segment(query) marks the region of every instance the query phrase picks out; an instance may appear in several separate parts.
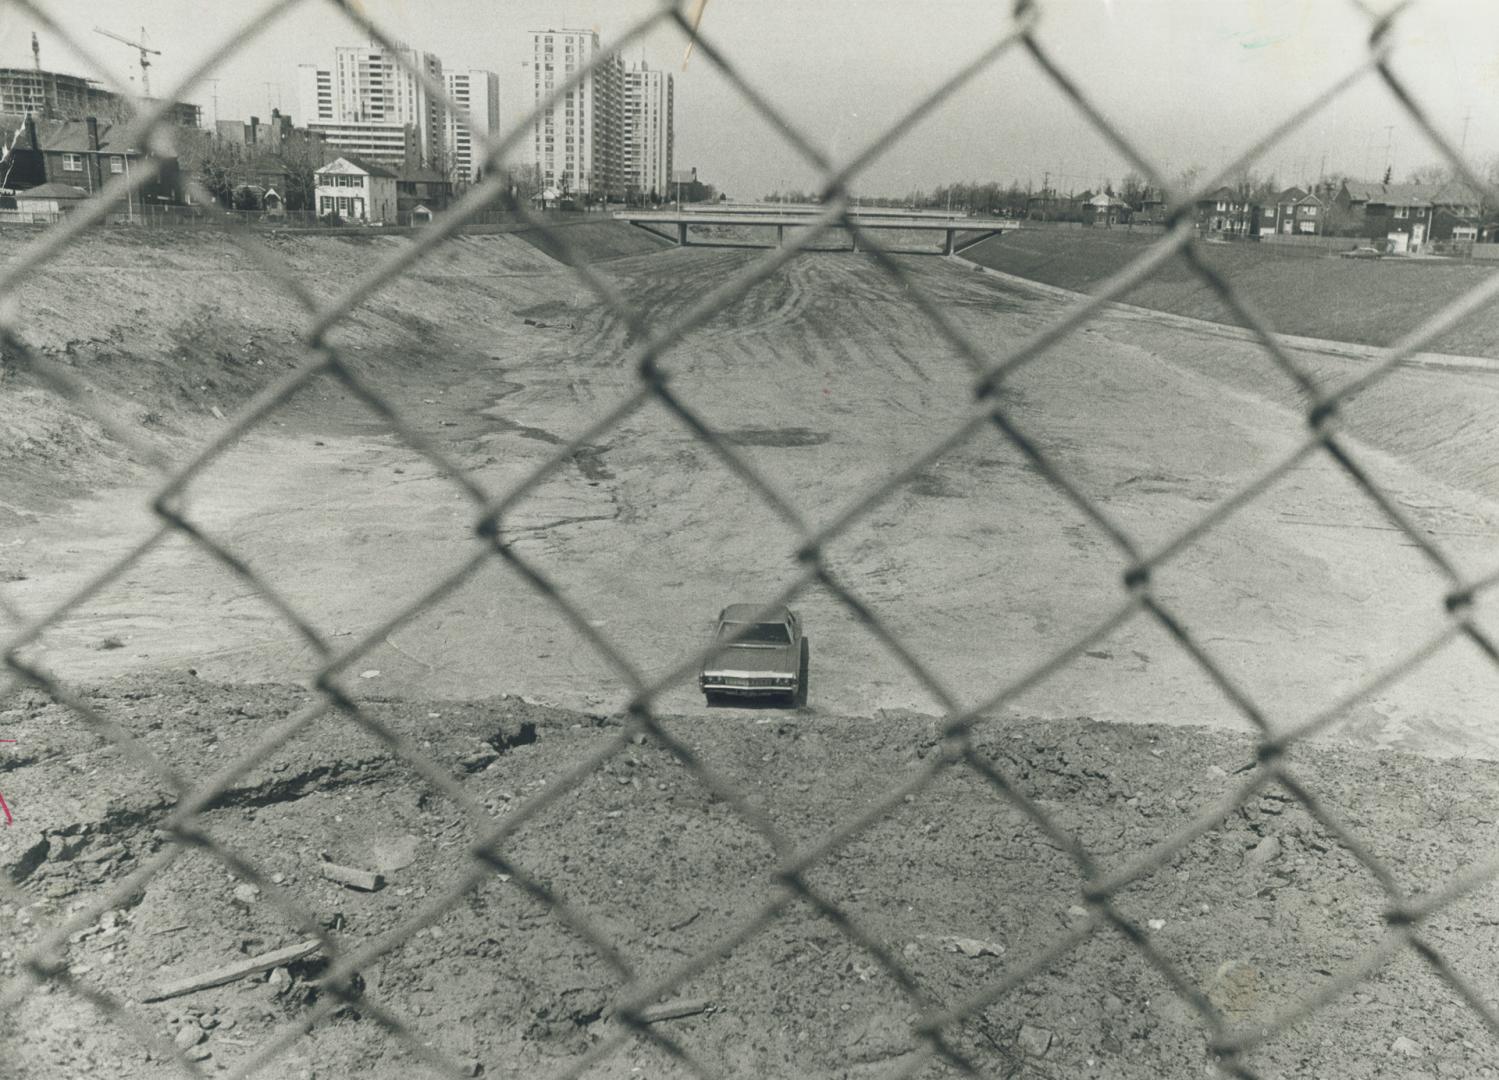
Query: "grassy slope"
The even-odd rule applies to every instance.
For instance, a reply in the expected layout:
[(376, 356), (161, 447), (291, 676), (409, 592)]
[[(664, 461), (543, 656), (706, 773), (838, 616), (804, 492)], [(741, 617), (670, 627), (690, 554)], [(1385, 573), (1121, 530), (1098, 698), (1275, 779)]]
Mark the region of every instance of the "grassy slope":
[[(1284, 253), (1269, 246), (1201, 244), (1204, 262), (1223, 275), (1283, 333), (1387, 346), (1461, 294), (1489, 280), (1497, 270), (1489, 265), (1442, 260), (1346, 260), (1337, 257)], [(985, 266), (1057, 286), (1088, 293), (1143, 253), (1157, 235), (1119, 230), (1034, 230), (1016, 231), (982, 243), (964, 253), (964, 257)], [(1222, 322), (1237, 323), (1220, 299), (1182, 259), (1171, 261), (1125, 298), (1130, 303), (1182, 315)], [(1429, 348), (1468, 355), (1499, 356), (1499, 307), (1489, 305)]]

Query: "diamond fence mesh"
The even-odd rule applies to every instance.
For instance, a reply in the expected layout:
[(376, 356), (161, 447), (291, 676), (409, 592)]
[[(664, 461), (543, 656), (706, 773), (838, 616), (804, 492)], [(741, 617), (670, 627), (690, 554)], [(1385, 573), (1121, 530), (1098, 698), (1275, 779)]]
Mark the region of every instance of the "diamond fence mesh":
[[(1157, 164), (1103, 115), (1083, 77), (1065, 74), (1038, 36), (1046, 4), (1019, 0), (1004, 31), (852, 160), (835, 164), (753, 87), (684, 6), (665, 5), (610, 44), (617, 50), (662, 27), (672, 27), (822, 179), (822, 210), (784, 246), (757, 257), (664, 324), (645, 319), (607, 276), (575, 260), (580, 281), (631, 329), (635, 389), (514, 487), (490, 491), (398, 411), (328, 337), (354, 309), (488, 209), (505, 184), (502, 167), (532, 130), (533, 112), (493, 140), (473, 134), (487, 176), (395, 254), (357, 277), (333, 300), (320, 303), (255, 233), (224, 213), (225, 234), (302, 309), (306, 363), (259, 394), (185, 464), (177, 465), (89, 395), (86, 383), (29, 346), (11, 300), (28, 275), (108, 218), (117, 202), (154, 178), (157, 158), (110, 182), (98, 196), (26, 245), (0, 272), (3, 344), (9, 358), (164, 473), (154, 501), (157, 529), (50, 611), (24, 612), (0, 592), (8, 695), (25, 685), (38, 687), (176, 794), (176, 806), (160, 824), (172, 842), (70, 916), (47, 928), (0, 999), (1, 1017), (44, 983), (78, 996), (190, 1077), (203, 1068), (154, 1032), (131, 1005), (71, 970), (60, 958), (70, 936), (137, 893), (187, 849), (203, 850), (245, 881), (261, 886), (288, 926), (316, 942), (329, 961), (322, 1000), (231, 1068), (230, 1076), (277, 1075), (278, 1059), (320, 1019), (352, 1003), (440, 1075), (461, 1076), (460, 1066), (431, 1048), (407, 1019), (360, 988), (359, 973), (437, 921), (496, 874), (539, 901), (589, 944), (629, 988), (614, 1009), (620, 1024), (558, 1075), (579, 1076), (635, 1039), (647, 1040), (699, 1077), (725, 1075), (650, 1022), (646, 1009), (804, 902), (875, 960), (912, 1003), (920, 1052), (899, 1062), (891, 1077), (917, 1075), (938, 1062), (977, 1076), (952, 1032), (1098, 934), (1117, 934), (1153, 967), (1201, 1022), (1207, 1050), (1222, 1074), (1253, 1076), (1246, 1054), (1353, 988), (1405, 950), (1413, 950), (1498, 1035), (1499, 1015), (1422, 930), (1427, 920), (1499, 875), (1499, 855), (1489, 854), (1439, 890), (1415, 897), (1304, 781), (1287, 756), (1292, 747), (1462, 638), (1499, 666), (1499, 648), (1472, 619), (1474, 604), (1499, 573), (1468, 578), (1367, 474), (1338, 432), (1342, 405), (1499, 294), (1499, 274), (1456, 299), (1383, 352), (1376, 364), (1342, 385), (1323, 385), (1275, 337), (1271, 323), (1200, 255), (1192, 214), (1197, 192), (1176, 191), (1165, 233), (1131, 265), (1021, 345), (1000, 356), (978, 345), (850, 212), (849, 183), (968, 82), (996, 64), (1034, 64), (1108, 144), (1153, 186), (1170, 190)], [(718, 642), (659, 676), (646, 673), (570, 597), (569, 582), (518, 551), (509, 528), (513, 511), (575, 455), (654, 402), (666, 410), (800, 537), (795, 577), (775, 605), (820, 586), (847, 608), (944, 708), (943, 748), (807, 846), (793, 844), (761, 809), (660, 719), (655, 701), (726, 646)], [(964, 421), (814, 531), (795, 500), (673, 392), (669, 349), (834, 228), (846, 229), (973, 370), (973, 407)], [(1147, 549), (1016, 423), (1001, 395), (1007, 380), (1178, 256), (1215, 293), (1304, 397), (1306, 432), (1293, 451), (1154, 550)], [(986, 432), (998, 432), (1118, 550), (1120, 597), (1082, 637), (980, 701), (943, 682), (823, 558), (828, 545), (945, 454)], [(1446, 579), (1445, 626), (1310, 719), (1293, 726), (1276, 724), (1151, 587), (1154, 573), (1315, 454), (1329, 458)], [(388, 422), (404, 441), (461, 485), (486, 550), (453, 566), (439, 582), (351, 645), (337, 648), (244, 557), (206, 534), (193, 520), (188, 485), (298, 391), (318, 379), (334, 381)], [(629, 687), (628, 723), (587, 759), (497, 820), (418, 745), (370, 713), (341, 683), (341, 676), (390, 633), (493, 561), (529, 582)], [(1258, 735), (1258, 754), (1225, 798), (1120, 866), (1106, 866), (973, 744), (982, 717), (1045, 681), (1125, 623), (1138, 618), (1157, 623), (1228, 698)], [(40, 664), (31, 648), (42, 635), (172, 537), (186, 538), (270, 604), (319, 658), (313, 704), (264, 732), (252, 749), (205, 779), (183, 775)], [(1249, 1028), (1236, 1028), (1115, 901), (1123, 889), (1157, 871), (1272, 783), (1281, 785), (1383, 884), (1385, 935), (1320, 986)], [(1016, 808), (1073, 861), (1088, 920), (1060, 934), (966, 1001), (937, 1002), (886, 946), (808, 876), (824, 861), (952, 770), (970, 770)], [(769, 844), (779, 860), (771, 899), (739, 915), (730, 933), (661, 976), (640, 977), (600, 926), (506, 854), (508, 841), (642, 735), (659, 743)], [(476, 834), (462, 879), (374, 941), (353, 947), (289, 889), (272, 889), (253, 852), (238, 851), (203, 829), (201, 815), (232, 784), (303, 732), (343, 722), (358, 725), (465, 814)], [(1364, 78), (1378, 78), (1461, 179), (1494, 201), (1499, 197), (1441, 134), (1390, 64), (1390, 28), (1407, 4), (1383, 13), (1358, 5), (1368, 19), (1367, 53), (1358, 64), (1202, 187), (1209, 193)], [(166, 107), (269, 25), (321, 0), (280, 0), (199, 57), (187, 78), (134, 120), (136, 138), (168, 158), (174, 149)], [(395, 42), (355, 4), (329, 1), (353, 26), (389, 48)], [(41, 0), (12, 0), (5, 6), (68, 38)], [(556, 86), (543, 108), (583, 83), (596, 60)], [(429, 94), (453, 109), (444, 87), (412, 67)], [(566, 253), (567, 234), (520, 212)], [(22, 888), (5, 880), (0, 895), (24, 904)], [(73, 50), (92, 61), (89, 43), (69, 37)], [(195, 200), (213, 214), (214, 200), (198, 189)]]

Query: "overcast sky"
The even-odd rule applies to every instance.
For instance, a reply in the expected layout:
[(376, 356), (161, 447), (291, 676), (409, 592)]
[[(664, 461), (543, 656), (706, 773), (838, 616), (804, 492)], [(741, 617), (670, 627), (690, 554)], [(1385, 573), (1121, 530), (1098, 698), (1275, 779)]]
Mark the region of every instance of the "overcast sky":
[[(1349, 0), (1042, 0), (1041, 39), (1058, 63), (1094, 96), (1104, 113), (1168, 171), (1225, 161), (1359, 61), (1365, 47), (1368, 23)], [(1007, 30), (1009, 4), (995, 0), (709, 0), (702, 28), (803, 131), (838, 161), (857, 152), (925, 92)], [(955, 179), (1041, 182), (1047, 174), (1065, 192), (1120, 178), (1126, 168), (1021, 51), (1013, 51), (955, 96), (855, 182), (863, 193), (898, 193)], [(524, 60), (532, 28), (592, 27), (611, 40), (654, 7), (653, 0), (364, 0), (367, 14), (410, 45), (437, 53), (447, 68), (487, 68), (500, 74), (503, 126), (518, 122), (529, 104)], [(1499, 157), (1499, 1), (1419, 0), (1401, 20), (1396, 65), (1446, 132), (1480, 165)], [(783, 187), (812, 188), (815, 173), (762, 124), (701, 53), (683, 66), (684, 39), (670, 27), (626, 52), (676, 72), (677, 168), (691, 167), (734, 198), (753, 199)], [(151, 88), (159, 95), (183, 77), (194, 58), (265, 4), (263, 0), (40, 0), (124, 82), (138, 76), (136, 51), (91, 32), (96, 24), (134, 39), (143, 27), (155, 56)], [(1322, 168), (1377, 179), (1390, 163), (1398, 180), (1435, 157), (1375, 77), (1354, 87), (1259, 163), (1285, 183), (1315, 179)], [(297, 117), (295, 69), (299, 63), (329, 64), (334, 45), (362, 44), (362, 35), (324, 0), (306, 0), (216, 70), (217, 89), (203, 83), (184, 96), (225, 119), (268, 114), (273, 103)], [(8, 6), (0, 11), (0, 64), (29, 65), (32, 19)], [(93, 75), (83, 60), (52, 33), (40, 32), (43, 68)]]

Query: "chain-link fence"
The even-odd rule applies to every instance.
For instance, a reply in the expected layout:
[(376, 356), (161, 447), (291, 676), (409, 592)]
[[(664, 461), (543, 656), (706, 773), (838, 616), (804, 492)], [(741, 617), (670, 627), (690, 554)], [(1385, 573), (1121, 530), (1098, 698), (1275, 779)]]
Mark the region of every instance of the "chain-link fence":
[[(952, 1032), (1097, 934), (1117, 934), (1165, 980), (1201, 1023), (1207, 1047), (1224, 1074), (1251, 1076), (1247, 1053), (1349, 990), (1406, 949), (1420, 956), (1490, 1030), (1499, 1034), (1499, 1011), (1453, 968), (1423, 928), (1430, 918), (1499, 875), (1499, 857), (1490, 854), (1429, 895), (1408, 896), (1367, 844), (1322, 803), (1287, 757), (1291, 747), (1335, 722), (1351, 705), (1395, 683), (1461, 637), (1499, 664), (1499, 648), (1473, 620), (1474, 602), (1499, 576), (1465, 577), (1437, 544), (1371, 479), (1338, 431), (1340, 408), (1499, 294), (1499, 276), (1490, 277), (1416, 327), (1355, 378), (1334, 386), (1317, 381), (1277, 339), (1270, 323), (1198, 251), (1192, 212), (1197, 193), (1176, 192), (1167, 229), (1131, 265), (1027, 341), (999, 356), (981, 345), (848, 214), (850, 182), (966, 84), (996, 64), (1034, 64), (1099, 135), (1152, 186), (1170, 190), (1157, 164), (1109, 122), (1086, 78), (1064, 72), (1037, 35), (1046, 4), (1017, 0), (1009, 28), (849, 161), (833, 162), (741, 74), (729, 55), (678, 6), (666, 4), (610, 44), (621, 50), (661, 27), (675, 27), (700, 63), (712, 65), (781, 141), (822, 176), (822, 208), (796, 235), (707, 290), (670, 323), (648, 322), (605, 274), (573, 259), (577, 279), (630, 328), (635, 389), (514, 487), (489, 491), (419, 427), (402, 416), (329, 338), (360, 303), (419, 263), (493, 203), (505, 182), (503, 165), (531, 133), (533, 113), (492, 141), (475, 132), (487, 179), (326, 304), (312, 296), (257, 234), (225, 217), (226, 234), (302, 308), (306, 363), (260, 393), (180, 468), (94, 399), (76, 374), (38, 354), (9, 304), (0, 331), (8, 358), (166, 474), (152, 506), (160, 527), (51, 611), (22, 611), (0, 593), (10, 687), (37, 686), (176, 794), (176, 805), (159, 824), (173, 842), (43, 934), (0, 999), (0, 1018), (44, 983), (77, 995), (191, 1076), (201, 1067), (152, 1031), (132, 1007), (60, 962), (69, 937), (132, 897), (190, 848), (207, 852), (243, 880), (261, 886), (289, 926), (317, 942), (329, 962), (321, 1001), (235, 1064), (230, 1076), (277, 1075), (277, 1060), (319, 1020), (352, 1003), (440, 1075), (461, 1075), (396, 1010), (359, 989), (359, 973), (437, 921), (500, 871), (587, 941), (629, 987), (614, 1009), (619, 1025), (560, 1073), (576, 1077), (635, 1039), (650, 1041), (698, 1076), (722, 1075), (652, 1022), (647, 1009), (803, 902), (875, 960), (911, 1001), (920, 1052), (901, 1060), (891, 1076), (914, 1076), (938, 1061), (973, 1074)], [(652, 404), (662, 406), (800, 537), (794, 580), (773, 603), (788, 603), (815, 587), (836, 598), (945, 709), (942, 747), (809, 845), (794, 845), (768, 814), (657, 716), (657, 699), (730, 643), (719, 641), (660, 675), (647, 675), (572, 598), (568, 579), (544, 568), (511, 542), (516, 508), (576, 455)], [(965, 419), (815, 530), (790, 495), (674, 392), (667, 350), (810, 247), (829, 228), (845, 229), (973, 370), (973, 407)], [(1306, 434), (1290, 453), (1165, 542), (1148, 549), (1021, 427), (1005, 405), (1005, 382), (1172, 259), (1184, 258), (1304, 397)], [(1122, 571), (1120, 597), (1085, 634), (981, 701), (942, 681), (823, 557), (830, 543), (945, 455), (985, 432), (998, 432), (1117, 549)], [(1154, 574), (1286, 475), (1318, 454), (1333, 462), (1447, 581), (1444, 626), (1313, 717), (1294, 726), (1276, 724), (1153, 589)], [(324, 377), (336, 381), (463, 488), (487, 550), (454, 566), (438, 583), (350, 645), (337, 647), (262, 574), (195, 524), (185, 489), (299, 390)], [(496, 820), (445, 768), (346, 691), (342, 677), (387, 635), (495, 560), (539, 590), (578, 637), (629, 685), (628, 722), (595, 753)], [(1047, 680), (1118, 628), (1136, 619), (1158, 624), (1258, 732), (1258, 757), (1220, 802), (1204, 807), (1175, 832), (1119, 865), (1105, 865), (973, 742), (982, 717)], [(168, 537), (185, 538), (266, 600), (319, 657), (314, 704), (266, 730), (250, 751), (204, 780), (183, 775), (38, 662), (33, 644)], [(1271, 784), (1281, 785), (1384, 886), (1387, 928), (1383, 937), (1317, 987), (1249, 1028), (1236, 1028), (1116, 901), (1123, 889), (1160, 869)], [(835, 896), (811, 884), (812, 871), (946, 773), (957, 770), (980, 776), (1073, 860), (1087, 919), (1007, 967), (1002, 977), (965, 1000), (940, 1003)], [(638, 978), (603, 929), (506, 853), (513, 837), (643, 735), (666, 749), (777, 853), (776, 889), (761, 906), (740, 912), (732, 930), (659, 977)], [(389, 933), (353, 948), (289, 890), (273, 888), (255, 858), (208, 835), (200, 817), (231, 785), (303, 732), (351, 720), (465, 814), (481, 838), (468, 849), (468, 872)], [(1399, 12), (1368, 11), (1368, 53), (1356, 66), (1201, 187), (1208, 193), (1367, 76), (1380, 80), (1461, 179), (1495, 201), (1499, 197), (1443, 136), (1389, 64), (1391, 26)], [(31, 272), (116, 213), (119, 200), (154, 177), (150, 160), (32, 240), (0, 271), (0, 296), (12, 297)], [(199, 58), (187, 77), (133, 123), (139, 141), (170, 157), (173, 132), (163, 113), (172, 102), (264, 29), (318, 0), (279, 0)], [(390, 49), (396, 44), (354, 4), (332, 3), (354, 27)], [(8, 3), (58, 37), (68, 37), (41, 0)], [(590, 64), (556, 83), (543, 109), (584, 83)], [(452, 107), (444, 87), (412, 68), (431, 96)], [(23, 888), (6, 882), (3, 895), (24, 904)], [(558, 229), (551, 242), (565, 253), (568, 230)], [(76, 53), (91, 58), (88, 42), (69, 39)]]

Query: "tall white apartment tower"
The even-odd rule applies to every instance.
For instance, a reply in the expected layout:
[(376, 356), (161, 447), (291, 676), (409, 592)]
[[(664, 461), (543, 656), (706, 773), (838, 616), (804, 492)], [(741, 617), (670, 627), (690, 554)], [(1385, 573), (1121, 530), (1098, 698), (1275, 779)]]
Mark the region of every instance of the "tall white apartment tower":
[(332, 68), (299, 65), (299, 101), (303, 122), (311, 126), (409, 126), (414, 130), (422, 161), (409, 164), (445, 168), (445, 109), (437, 98), (430, 96), (414, 74), (398, 62), (398, 56), (442, 86), (444, 80), (442, 62), (435, 54), (403, 47), (396, 51), (388, 51), (377, 43), (366, 47), (336, 47)]
[(546, 110), (538, 113), (533, 125), (532, 158), (544, 186), (562, 192), (620, 198), (626, 191), (623, 139), (624, 85), (623, 65), (617, 53), (602, 54), (598, 34), (590, 30), (532, 31), (533, 104), (537, 108), (578, 70), (597, 59), (598, 65), (577, 85)]
[(484, 70), (473, 69), (466, 71), (450, 71), (446, 73), (446, 89), (454, 104), (468, 113), (466, 118), (450, 111), (447, 117), (445, 137), (449, 175), (458, 183), (473, 183), (480, 179), (481, 154), (476, 153), (472, 137), (476, 132), (482, 137), (496, 136), (499, 131), (499, 81), (496, 73)]
[(625, 169), (628, 184), (635, 194), (666, 198), (671, 185), (674, 163), (674, 82), (671, 73), (651, 69), (642, 61), (625, 72), (624, 145)]

